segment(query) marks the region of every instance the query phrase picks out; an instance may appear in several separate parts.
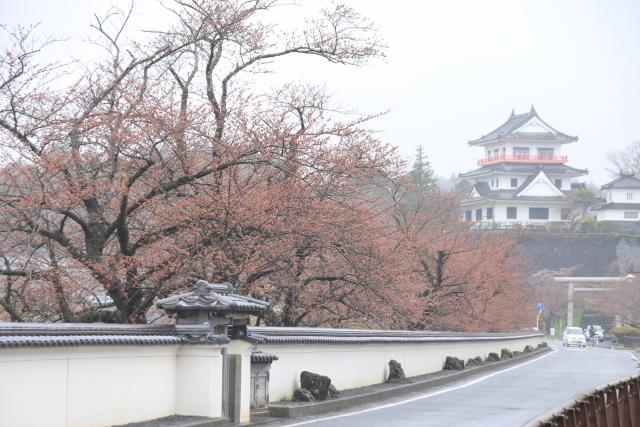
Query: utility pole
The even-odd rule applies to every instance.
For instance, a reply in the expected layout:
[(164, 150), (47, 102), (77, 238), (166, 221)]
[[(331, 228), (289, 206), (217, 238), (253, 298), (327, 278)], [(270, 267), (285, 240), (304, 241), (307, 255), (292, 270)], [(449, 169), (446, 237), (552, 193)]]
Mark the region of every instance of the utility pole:
[(568, 295), (567, 318), (567, 327), (569, 327), (573, 326), (573, 320), (574, 304), (573, 300), (574, 296), (574, 282), (569, 282), (568, 287)]

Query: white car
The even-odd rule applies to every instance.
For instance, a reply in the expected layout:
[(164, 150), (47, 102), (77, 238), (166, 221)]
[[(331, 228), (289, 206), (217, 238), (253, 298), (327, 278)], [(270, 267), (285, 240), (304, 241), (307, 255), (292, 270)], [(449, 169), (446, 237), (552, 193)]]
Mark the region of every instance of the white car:
[(563, 346), (571, 346), (573, 345), (582, 347), (586, 347), (586, 337), (582, 329), (578, 327), (568, 327), (564, 329), (563, 338)]

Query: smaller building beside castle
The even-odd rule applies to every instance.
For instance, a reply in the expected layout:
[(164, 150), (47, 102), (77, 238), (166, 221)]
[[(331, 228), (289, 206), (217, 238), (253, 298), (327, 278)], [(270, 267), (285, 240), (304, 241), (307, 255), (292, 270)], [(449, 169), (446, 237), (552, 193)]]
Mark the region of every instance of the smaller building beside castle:
[(579, 169), (567, 166), (568, 156), (561, 153), (563, 145), (576, 142), (578, 138), (558, 131), (542, 120), (532, 105), (530, 112), (519, 114), (512, 113), (506, 122), (485, 136), (469, 142), (470, 146), (483, 148), (484, 152), (483, 158), (477, 161), (479, 168), (459, 176), (472, 182), (472, 188), (467, 198), (462, 201), (463, 218), (467, 221), (475, 221), (484, 226), (521, 224), (526, 225), (544, 224), (550, 222), (570, 220), (570, 213), (568, 193), (575, 184), (575, 179), (588, 173), (587, 169)]
[(597, 221), (614, 221), (637, 222), (640, 220), (640, 179), (631, 174), (621, 174), (618, 178), (602, 186), (603, 196), (606, 203), (596, 208), (597, 216), (596, 214)]

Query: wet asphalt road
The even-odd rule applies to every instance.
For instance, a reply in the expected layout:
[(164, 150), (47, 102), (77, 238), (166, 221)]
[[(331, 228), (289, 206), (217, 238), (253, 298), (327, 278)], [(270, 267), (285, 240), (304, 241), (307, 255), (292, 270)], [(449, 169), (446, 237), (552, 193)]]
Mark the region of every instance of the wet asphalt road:
[(500, 373), (468, 379), (427, 393), (410, 395), (364, 407), (354, 408), (349, 411), (325, 414), (317, 417), (298, 420), (286, 425), (306, 425), (316, 427), (343, 426), (364, 426), (368, 427), (383, 426), (520, 426), (562, 404), (576, 395), (598, 386), (640, 373), (630, 352), (600, 348), (564, 348), (557, 344), (551, 344), (557, 351), (537, 360), (531, 361)]

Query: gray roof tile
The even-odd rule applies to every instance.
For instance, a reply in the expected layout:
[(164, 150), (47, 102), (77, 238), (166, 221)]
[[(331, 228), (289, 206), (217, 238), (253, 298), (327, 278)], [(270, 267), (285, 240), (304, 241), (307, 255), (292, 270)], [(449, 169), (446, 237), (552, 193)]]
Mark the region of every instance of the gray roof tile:
[(628, 189), (635, 188), (640, 188), (640, 179), (631, 174), (630, 175), (622, 174), (621, 176), (614, 180), (606, 184), (605, 184), (600, 188), (605, 189), (615, 189), (613, 188), (621, 189), (630, 188)]
[(601, 205), (594, 209), (600, 210), (603, 209), (640, 209), (640, 203), (608, 203)]
[(459, 341), (486, 341), (541, 336), (541, 334), (534, 332), (492, 333), (469, 333), (447, 332), (412, 331), (376, 330), (334, 329), (326, 328), (294, 328), (272, 327), (249, 327), (249, 334), (263, 344), (384, 344)]
[(230, 283), (212, 284), (200, 279), (196, 284), (195, 288), (190, 292), (169, 297), (159, 300), (156, 305), (161, 308), (169, 312), (188, 311), (196, 311), (200, 310), (205, 311), (241, 313), (255, 314), (265, 311), (269, 305), (267, 302), (241, 295), (235, 294), (235, 289)]
[(0, 336), (0, 348), (15, 347), (59, 347), (76, 346), (99, 345), (177, 345), (183, 342), (181, 338), (176, 336), (152, 335), (46, 335), (42, 336), (34, 335), (21, 336), (11, 335), (6, 336)]
[(68, 323), (0, 323), (0, 347), (40, 347), (63, 346), (106, 345), (155, 345), (186, 344), (225, 344), (230, 340), (224, 335), (214, 334), (208, 325), (126, 325), (94, 323), (90, 324)]
[(493, 165), (487, 165), (469, 172), (463, 173), (459, 175), (462, 178), (470, 178), (495, 173), (502, 173), (507, 174), (511, 173), (516, 174), (532, 174), (543, 171), (548, 175), (558, 175), (579, 176), (587, 174), (589, 170), (575, 168), (561, 164), (547, 164), (525, 163), (510, 163), (506, 162)]
[(270, 363), (279, 359), (279, 357), (275, 355), (257, 350), (252, 352), (251, 357), (251, 362), (254, 363)]
[[(562, 142), (573, 142), (577, 140), (577, 137), (568, 135), (558, 131), (542, 120), (533, 107), (529, 112), (515, 115), (513, 111), (507, 121), (500, 126), (489, 133), (475, 140), (469, 141), (469, 145), (476, 145), (502, 139), (531, 140), (552, 140)], [(515, 131), (533, 117), (537, 118), (554, 132), (547, 133), (515, 132)]]

